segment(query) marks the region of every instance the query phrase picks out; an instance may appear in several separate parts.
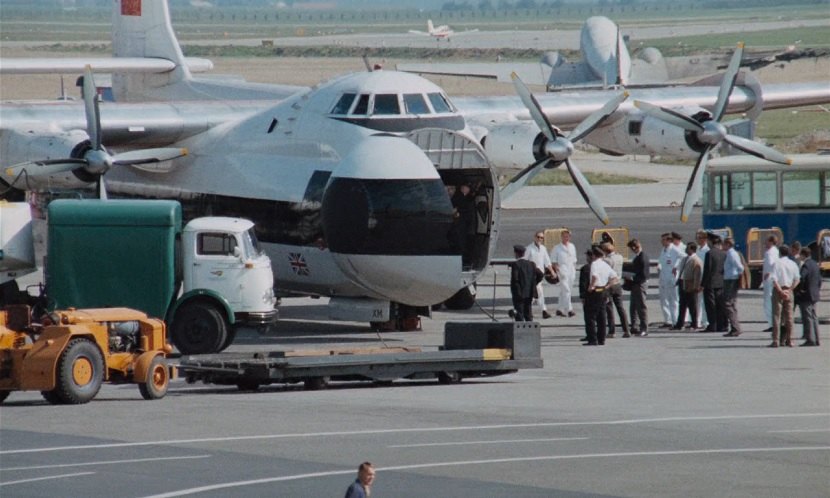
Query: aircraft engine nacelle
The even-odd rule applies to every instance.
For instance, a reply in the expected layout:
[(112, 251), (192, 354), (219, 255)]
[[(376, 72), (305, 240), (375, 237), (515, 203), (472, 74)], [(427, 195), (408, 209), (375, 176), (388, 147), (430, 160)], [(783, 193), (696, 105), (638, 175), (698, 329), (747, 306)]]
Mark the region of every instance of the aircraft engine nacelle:
[(86, 172), (81, 164), (74, 170), (55, 172), (55, 168), (31, 163), (23, 173), (12, 172), (10, 167), (23, 162), (68, 158), (81, 158), (89, 146), (89, 138), (86, 132), (81, 129), (49, 135), (38, 133), (29, 134), (16, 132), (4, 133), (0, 145), (3, 151), (4, 169), (0, 174), (3, 182), (22, 190), (57, 188), (62, 189), (84, 188), (96, 180), (94, 176)]
[(492, 165), (499, 171), (508, 170), (520, 170), (539, 160), (544, 157), (544, 146), (547, 140), (533, 121), (517, 121), (494, 127), (489, 132), (481, 141), (483, 147)]
[[(587, 136), (584, 141), (599, 148), (604, 152), (612, 155), (638, 154), (654, 156), (659, 155), (693, 159), (699, 157), (704, 145), (697, 139), (696, 133), (686, 131), (678, 127), (640, 113), (633, 113), (628, 116), (598, 130)], [(702, 122), (711, 118), (711, 114), (703, 108), (674, 109)]]
[(566, 58), (557, 51), (548, 51), (550, 52), (545, 52), (540, 62), (543, 64), (547, 65), (554, 69), (560, 66), (566, 62)]

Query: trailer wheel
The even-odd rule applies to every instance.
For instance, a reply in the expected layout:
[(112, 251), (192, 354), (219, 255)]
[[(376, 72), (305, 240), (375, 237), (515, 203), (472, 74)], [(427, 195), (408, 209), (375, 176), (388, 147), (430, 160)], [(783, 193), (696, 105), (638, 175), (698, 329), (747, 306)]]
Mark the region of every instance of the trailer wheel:
[(304, 389), (312, 391), (321, 390), (325, 389), (328, 384), (328, 377), (313, 377), (304, 381)]
[(0, 391), (0, 403), (1, 405), (10, 394), (11, 391)]
[(169, 371), (163, 357), (159, 355), (153, 358), (148, 369), (146, 381), (138, 384), (139, 390), (142, 396), (146, 400), (153, 400), (162, 398), (166, 395), (169, 385)]
[(51, 391), (41, 391), (42, 396), (48, 403), (53, 404), (61, 404), (62, 400), (57, 396), (56, 389)]
[(102, 355), (97, 346), (86, 338), (79, 338), (70, 341), (60, 358), (57, 367), (56, 388), (53, 392), (58, 400), (67, 404), (83, 404), (94, 398), (100, 389), (104, 376), (104, 363)]
[(462, 376), (457, 372), (439, 372), (438, 376), (438, 380), (440, 384), (444, 385), (455, 384), (462, 382)]
[(171, 336), (173, 342), (180, 352), (185, 355), (214, 353), (219, 351), (227, 336), (227, 326), (222, 314), (214, 307), (208, 304), (200, 302), (193, 302), (184, 305), (175, 315), (171, 327)]

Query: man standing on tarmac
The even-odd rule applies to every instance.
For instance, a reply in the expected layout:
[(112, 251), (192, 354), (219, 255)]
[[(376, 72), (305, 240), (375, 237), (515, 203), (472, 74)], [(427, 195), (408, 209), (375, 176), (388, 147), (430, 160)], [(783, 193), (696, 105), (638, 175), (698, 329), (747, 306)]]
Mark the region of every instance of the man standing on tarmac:
[(345, 498), (369, 498), (371, 494), (371, 487), (375, 478), (375, 470), (373, 466), (370, 462), (362, 462), (359, 467), (357, 479), (349, 486), (345, 495)]
[[(628, 317), (623, 304), (623, 293), (622, 284), (619, 280), (614, 284), (609, 286), (607, 304), (606, 308), (608, 332), (607, 337), (611, 338), (615, 337), (615, 330), (616, 326), (614, 316), (614, 309), (616, 308), (624, 338), (630, 337)], [(606, 262), (614, 271), (620, 277), (623, 273), (623, 258), (616, 250), (612, 242), (604, 242), (600, 246), (604, 254), (604, 258)]]
[(713, 233), (710, 237), (711, 247), (704, 260), (704, 271), (702, 279), (702, 287), (704, 295), (704, 303), (709, 324), (703, 332), (720, 332), (726, 330), (726, 316), (723, 297), (724, 283), (724, 266), (726, 254), (721, 248), (721, 238)]
[[(705, 270), (705, 258), (710, 248), (706, 231), (701, 229), (697, 231), (696, 235), (697, 247), (697, 255), (704, 266), (703, 265), (703, 270)], [(698, 313), (697, 322), (701, 328), (707, 327), (709, 323), (704, 301), (703, 293), (702, 291), (697, 293), (698, 299)]]
[(605, 261), (603, 251), (598, 247), (594, 247), (592, 251), (593, 261), (590, 268), (590, 281), (585, 302), (586, 314), (586, 330), (588, 338), (586, 346), (604, 345), (606, 336), (606, 312), (607, 288), (618, 280), (618, 276), (614, 271)]
[[(780, 345), (793, 346), (792, 337), (794, 302), (793, 296), (795, 287), (799, 286), (800, 274), (797, 264), (789, 258), (789, 246), (783, 245), (779, 248), (780, 258), (774, 265), (770, 278), (773, 286), (772, 319), (772, 342), (769, 347), (776, 347)], [(784, 336), (779, 338), (779, 333), (783, 324)]]
[(575, 315), (572, 305), (571, 300), (572, 289), (576, 274), (577, 253), (574, 245), (571, 241), (571, 233), (567, 228), (561, 231), (561, 242), (552, 249), (550, 255), (553, 269), (558, 275), (559, 279), (560, 293), (556, 313), (557, 316), (566, 316), (571, 317)]
[(764, 254), (762, 271), (763, 275), (763, 308), (767, 325), (765, 332), (772, 332), (772, 302), (773, 286), (771, 278), (774, 265), (779, 259), (780, 256), (778, 246), (778, 241), (776, 235), (770, 235), (766, 241), (766, 250)]
[(724, 240), (724, 247), (726, 251), (726, 256), (724, 264), (724, 277), (723, 298), (725, 306), (726, 320), (732, 329), (723, 335), (729, 337), (738, 337), (741, 333), (741, 328), (737, 310), (737, 299), (741, 276), (743, 275), (744, 269), (740, 255), (734, 247), (735, 243), (733, 238), (729, 237)]
[(660, 303), (663, 320), (661, 327), (666, 328), (670, 328), (673, 324), (676, 318), (677, 312), (677, 292), (675, 276), (676, 253), (673, 247), (670, 233), (663, 233), (661, 237), (662, 248), (659, 259), (659, 293)]
[(631, 333), (644, 337), (648, 335), (648, 324), (647, 295), (648, 279), (650, 262), (648, 257), (644, 252), (638, 239), (634, 238), (628, 242), (628, 246), (635, 256), (632, 262), (632, 280), (630, 306), (629, 312), (631, 317)]
[(510, 285), (511, 294), (514, 311), (514, 317), (516, 321), (532, 321), (532, 301), (535, 288), (537, 284), (537, 274), (538, 270), (533, 262), (523, 258), (526, 251), (525, 247), (520, 245), (514, 245), (514, 254), (516, 261), (511, 264)]
[(698, 299), (700, 291), (703, 265), (700, 259), (696, 253), (697, 249), (697, 244), (691, 241), (686, 248), (687, 255), (683, 260), (678, 280), (680, 296), (680, 304), (678, 318), (673, 330), (682, 330), (684, 322), (684, 316), (688, 310), (691, 322), (690, 326), (691, 330), (695, 330), (699, 328), (699, 323), (697, 322), (698, 312)]
[[(524, 258), (534, 263), (538, 269), (544, 273), (548, 271), (554, 272), (547, 249), (544, 245), (544, 231), (539, 231), (535, 233), (534, 242), (527, 247), (525, 253)], [(536, 286), (537, 293), (537, 297), (542, 314), (542, 318), (546, 319), (551, 317), (547, 310), (543, 289), (544, 281), (540, 281)]]
[(799, 258), (802, 262), (800, 270), (800, 282), (795, 292), (795, 301), (800, 309), (803, 327), (803, 333), (805, 341), (801, 346), (820, 346), (816, 307), (820, 297), (821, 278), (819, 266), (813, 259), (809, 248), (802, 248), (799, 254)]

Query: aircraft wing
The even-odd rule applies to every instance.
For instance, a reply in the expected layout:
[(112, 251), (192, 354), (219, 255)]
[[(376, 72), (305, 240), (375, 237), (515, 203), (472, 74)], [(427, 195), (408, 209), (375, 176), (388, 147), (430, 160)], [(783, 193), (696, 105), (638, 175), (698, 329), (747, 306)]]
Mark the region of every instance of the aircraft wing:
[(548, 80), (551, 70), (549, 66), (539, 63), (508, 63), (495, 62), (491, 63), (413, 63), (397, 64), (396, 69), (400, 71), (421, 74), (426, 74), (494, 79), (500, 82), (511, 83), (511, 72), (516, 72), (525, 83), (532, 85), (544, 85)]
[(421, 31), (413, 30), (409, 30), (410, 35), (411, 34), (422, 35), (430, 36), (430, 33)]
[[(121, 57), (117, 58), (0, 58), (0, 74), (50, 74), (83, 73), (88, 64), (95, 73), (162, 73), (172, 71), (177, 66), (170, 60), (159, 58), (131, 57)], [(213, 64), (210, 60), (201, 58), (186, 58), (185, 62), (191, 72), (204, 72), (213, 68)]]

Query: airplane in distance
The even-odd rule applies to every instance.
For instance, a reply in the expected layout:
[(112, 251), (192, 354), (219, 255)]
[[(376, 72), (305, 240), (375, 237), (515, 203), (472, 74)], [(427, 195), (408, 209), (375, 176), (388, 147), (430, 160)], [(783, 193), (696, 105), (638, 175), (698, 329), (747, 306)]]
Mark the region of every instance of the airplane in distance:
[[(548, 91), (588, 87), (604, 88), (621, 85), (630, 88), (682, 82), (716, 73), (728, 64), (730, 57), (719, 54), (665, 57), (657, 48), (647, 47), (637, 51), (635, 55), (631, 55), (618, 25), (605, 16), (592, 16), (585, 21), (580, 32), (580, 47), (581, 61), (569, 61), (557, 51), (546, 52), (538, 63), (509, 61), (464, 63), (403, 63), (396, 66), (397, 70), (415, 73), (486, 78), (509, 83), (514, 72), (528, 85), (545, 86)], [(770, 59), (769, 52), (756, 56), (745, 56), (741, 66), (757, 67), (759, 61)]]
[[(473, 305), (470, 289), (492, 259), (498, 235), (501, 200), (542, 169), (565, 166), (596, 216), (607, 221), (601, 202), (569, 156), (577, 139), (600, 145), (616, 153), (655, 147), (664, 154), (698, 157), (728, 138), (719, 121), (723, 114), (830, 102), (830, 87), (818, 84), (772, 85), (763, 89), (730, 70), (724, 84), (674, 89), (579, 92), (533, 96), (517, 81), (518, 96), (450, 98), (439, 86), (414, 74), (382, 70), (345, 74), (309, 88), (196, 78), (191, 73), (174, 34), (166, 1), (114, 1), (113, 58), (148, 59), (145, 71), (112, 72), (114, 102), (100, 103), (87, 91), (83, 102), (0, 102), (0, 180), (12, 190), (48, 193), (64, 190), (116, 197), (177, 199), (187, 219), (208, 214), (250, 218), (272, 263), (278, 293), (328, 296), (331, 317), (376, 323), (428, 314), (430, 305), (445, 302), (456, 308)], [(505, 194), (498, 186), (497, 165), (521, 172)], [(91, 80), (100, 62), (91, 58), (84, 78)], [(744, 148), (763, 156), (767, 151), (746, 143)], [(172, 62), (173, 70), (158, 69), (158, 60)], [(48, 63), (36, 70), (49, 71)]]
[(449, 42), (451, 36), (463, 35), (479, 31), (478, 29), (468, 30), (461, 32), (456, 32), (447, 25), (440, 25), (435, 27), (432, 20), (428, 18), (427, 23), (427, 31), (409, 30), (409, 33), (414, 34), (432, 37), (439, 41), (444, 38)]

